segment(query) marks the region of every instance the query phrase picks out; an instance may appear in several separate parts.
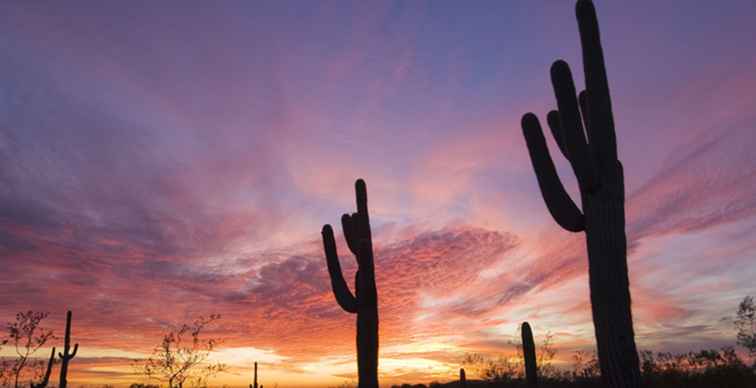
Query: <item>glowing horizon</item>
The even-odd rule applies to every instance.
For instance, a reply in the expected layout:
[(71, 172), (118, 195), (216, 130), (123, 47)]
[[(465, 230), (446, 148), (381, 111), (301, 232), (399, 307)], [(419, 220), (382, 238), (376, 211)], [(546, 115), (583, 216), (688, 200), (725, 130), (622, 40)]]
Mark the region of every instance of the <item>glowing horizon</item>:
[[(232, 370), (210, 381), (213, 385), (248, 386), (253, 361), (259, 361), (264, 386), (333, 386), (356, 379), (354, 317), (340, 310), (331, 292), (319, 235), (322, 224), (334, 224), (346, 278), (353, 279), (354, 263), (346, 253), (339, 225), (340, 214), (353, 210), (353, 181), (366, 179), (375, 243), (380, 320), (381, 384), (453, 380), (465, 353), (510, 354), (518, 325), (529, 320), (538, 343), (552, 333), (559, 363), (568, 363), (573, 351), (594, 349), (583, 236), (567, 233), (554, 224), (540, 197), (520, 129), (520, 115), (531, 110), (541, 115), (555, 106), (547, 70), (554, 59), (564, 58), (575, 68), (582, 64), (572, 2), (513, 3), (493, 2), (462, 7), (452, 2), (312, 3), (293, 6), (270, 2), (152, 4), (1, 4), (0, 146), (0, 323), (27, 309), (51, 312), (43, 325), (62, 334), (66, 309), (74, 311), (73, 332), (82, 349), (71, 365), (71, 385), (144, 383), (129, 364), (158, 344), (167, 327), (214, 313), (223, 315), (208, 334), (225, 340), (212, 358), (229, 364)], [(736, 344), (731, 318), (744, 295), (756, 295), (756, 164), (753, 102), (756, 98), (756, 53), (747, 49), (756, 30), (750, 19), (756, 9), (753, 1), (734, 1), (725, 7), (708, 4), (680, 13), (681, 1), (662, 4), (598, 4), (617, 127), (619, 152), (626, 174), (628, 256), (636, 337), (640, 349), (683, 351)], [(572, 194), (576, 186), (567, 162), (554, 156)]]

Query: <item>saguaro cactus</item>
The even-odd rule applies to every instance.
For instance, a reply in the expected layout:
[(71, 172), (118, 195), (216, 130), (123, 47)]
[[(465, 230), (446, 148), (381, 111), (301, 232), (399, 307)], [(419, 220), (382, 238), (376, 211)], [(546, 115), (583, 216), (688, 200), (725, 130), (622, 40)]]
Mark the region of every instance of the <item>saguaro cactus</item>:
[(466, 375), (464, 368), (460, 368), (459, 374), (459, 378), (460, 386), (463, 388), (467, 388)]
[(535, 346), (531, 328), (528, 322), (523, 322), (521, 329), (522, 345), (525, 368), (525, 374), (527, 383), (529, 387), (537, 387), (538, 384), (537, 379), (537, 366)]
[(30, 383), (31, 388), (44, 388), (48, 385), (55, 357), (55, 347), (52, 347), (51, 354), (47, 366), (45, 374), (43, 375), (43, 379), (37, 385), (33, 382)]
[(255, 361), (255, 371), (254, 376), (252, 379), (252, 384), (249, 385), (249, 388), (263, 388), (261, 384), (259, 387), (257, 385), (257, 361)]
[(537, 117), (532, 112), (523, 116), (522, 127), (539, 186), (548, 209), (557, 223), (568, 231), (577, 232), (585, 231), (588, 251), (590, 295), (602, 379), (608, 387), (638, 387), (640, 383), (639, 361), (634, 338), (626, 254), (623, 169), (618, 157), (611, 103), (595, 9), (591, 1), (581, 0), (577, 2), (576, 11), (580, 33), (587, 89), (577, 97), (570, 70), (566, 62), (559, 60), (552, 65), (551, 76), (559, 111), (548, 112), (547, 122), (562, 153), (570, 163), (576, 175), (580, 191), (582, 211), (567, 194), (558, 176), (546, 145), (543, 133)]
[(60, 376), (59, 383), (59, 388), (66, 388), (67, 384), (67, 377), (68, 365), (70, 361), (74, 358), (77, 352), (78, 348), (78, 343), (75, 344), (72, 352), (70, 352), (71, 321), (72, 317), (72, 312), (69, 310), (67, 313), (65, 333), (64, 344), (64, 348), (63, 352), (59, 352), (58, 354), (61, 360)]
[(249, 385), (250, 388), (258, 388), (258, 382), (257, 378), (258, 364), (257, 362), (254, 362), (254, 367), (253, 382), (254, 383)]
[(345, 239), (350, 250), (355, 255), (358, 266), (355, 282), (355, 296), (351, 293), (341, 271), (334, 235), (330, 225), (325, 225), (322, 230), (322, 235), (329, 274), (333, 291), (337, 302), (343, 310), (357, 315), (357, 355), (359, 388), (378, 388), (378, 382), (377, 370), (378, 364), (378, 310), (371, 233), (368, 214), (366, 186), (362, 179), (358, 179), (355, 184), (357, 212), (350, 215), (345, 213), (341, 219)]

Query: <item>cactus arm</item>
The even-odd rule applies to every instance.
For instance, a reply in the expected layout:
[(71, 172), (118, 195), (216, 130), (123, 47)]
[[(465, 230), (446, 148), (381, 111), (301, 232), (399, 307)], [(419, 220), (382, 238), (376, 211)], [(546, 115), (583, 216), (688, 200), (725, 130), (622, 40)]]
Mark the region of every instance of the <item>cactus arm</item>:
[(588, 94), (587, 90), (582, 90), (579, 94), (578, 98), (581, 114), (586, 131), (586, 135), (588, 139), (588, 143), (591, 144), (592, 140), (592, 128), (590, 124), (590, 121), (588, 105)]
[(53, 347), (51, 351), (51, 353), (43, 379), (43, 383), (42, 385), (43, 387), (47, 385), (50, 377), (55, 356), (55, 347)]
[(73, 351), (69, 356), (69, 358), (73, 358), (75, 357), (78, 350), (78, 348), (79, 344), (77, 342), (74, 347)]
[(570, 159), (566, 146), (564, 142), (564, 137), (562, 132), (561, 125), (559, 118), (559, 111), (553, 110), (547, 113), (547, 122), (553, 136), (560, 150), (565, 158), (569, 161)]
[(577, 232), (583, 231), (585, 227), (583, 215), (564, 188), (558, 176), (552, 159), (549, 153), (541, 127), (536, 116), (529, 112), (522, 118), (522, 127), (532, 163), (543, 198), (551, 215), (560, 226), (568, 231)]
[(354, 226), (354, 217), (356, 214), (351, 215), (349, 214), (343, 214), (341, 218), (342, 227), (344, 235), (345, 240), (349, 249), (353, 255), (357, 256), (359, 252), (359, 245)]
[(357, 210), (358, 214), (365, 216), (365, 222), (369, 221), (368, 216), (367, 198), (367, 194), (366, 185), (363, 179), (357, 179), (355, 183), (355, 191)]
[[(368, 247), (372, 250), (372, 241), (370, 224), (368, 210), (366, 185), (363, 179), (358, 179), (355, 183), (355, 188), (357, 213), (352, 215), (352, 219), (355, 220), (355, 227), (359, 240), (368, 240)], [(363, 249), (362, 245), (357, 248)]]
[(562, 60), (558, 60), (551, 66), (551, 79), (558, 107), (560, 126), (565, 145), (569, 158), (582, 192), (593, 192), (597, 185), (592, 155), (589, 149), (579, 111), (577, 97), (571, 72), (568, 64)]
[(352, 313), (357, 313), (357, 301), (349, 289), (343, 277), (340, 265), (332, 229), (330, 225), (325, 225), (322, 231), (322, 235), (327, 262), (327, 266), (331, 281), (332, 289), (338, 304), (346, 311)]
[(51, 353), (47, 366), (46, 371), (41, 382), (38, 384), (34, 384), (34, 382), (30, 383), (31, 388), (44, 388), (48, 385), (54, 361), (55, 355), (55, 347), (53, 347)]
[(610, 174), (607, 178), (612, 178), (611, 174), (615, 173), (614, 162), (617, 158), (616, 134), (613, 119), (608, 83), (595, 8), (591, 1), (580, 0), (576, 6), (576, 14), (578, 22), (582, 49), (585, 78), (588, 94), (588, 104), (591, 108), (590, 115), (590, 121), (594, 129), (593, 134), (597, 159), (602, 166), (608, 168), (602, 172)]

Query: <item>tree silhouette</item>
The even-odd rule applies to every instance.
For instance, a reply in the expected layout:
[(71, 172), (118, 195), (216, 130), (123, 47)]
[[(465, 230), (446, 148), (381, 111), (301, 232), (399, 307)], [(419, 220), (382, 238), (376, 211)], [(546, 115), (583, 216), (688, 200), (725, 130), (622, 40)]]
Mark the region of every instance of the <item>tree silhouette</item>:
[(9, 371), (9, 378), (13, 380), (13, 384), (15, 388), (21, 387), (21, 380), (25, 370), (29, 369), (42, 369), (43, 362), (30, 359), (38, 349), (42, 347), (50, 340), (54, 338), (53, 331), (44, 328), (40, 326), (41, 322), (49, 315), (45, 312), (28, 311), (17, 313), (15, 322), (11, 322), (7, 324), (8, 338), (7, 342), (13, 344), (17, 358), (11, 364)]
[(756, 356), (756, 307), (752, 296), (746, 296), (740, 304), (736, 316), (734, 323), (737, 329), (737, 344), (745, 348), (752, 358)]
[(164, 381), (168, 384), (168, 388), (182, 388), (187, 381), (193, 382), (195, 386), (204, 386), (207, 379), (227, 369), (223, 363), (215, 363), (209, 362), (210, 354), (218, 343), (218, 339), (205, 339), (201, 337), (202, 331), (213, 322), (220, 319), (220, 315), (215, 314), (206, 318), (200, 317), (190, 324), (183, 324), (178, 328), (172, 330), (165, 334), (159, 346), (155, 348), (151, 356), (141, 363), (141, 370), (149, 378), (153, 378)]

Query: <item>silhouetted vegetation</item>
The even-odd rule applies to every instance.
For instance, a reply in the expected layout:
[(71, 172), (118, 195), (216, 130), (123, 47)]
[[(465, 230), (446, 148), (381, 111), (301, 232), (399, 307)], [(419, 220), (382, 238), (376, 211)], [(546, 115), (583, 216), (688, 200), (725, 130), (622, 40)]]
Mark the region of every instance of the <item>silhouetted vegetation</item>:
[(521, 380), (527, 381), (532, 385), (538, 385), (538, 378), (544, 376), (550, 376), (559, 372), (551, 365), (557, 351), (553, 348), (552, 335), (548, 333), (544, 336), (540, 346), (535, 346), (529, 324), (526, 326), (524, 322), (519, 329), (523, 343), (509, 342), (515, 350), (514, 354), (510, 356), (491, 357), (477, 353), (467, 354), (462, 361), (463, 365), (470, 368), (479, 379), (490, 382), (505, 384), (514, 383)]
[[(697, 352), (677, 353), (641, 351), (640, 355), (642, 360), (641, 379), (644, 387), (655, 388), (709, 388), (713, 387), (734, 388), (751, 388), (756, 386), (756, 365), (748, 366), (738, 357), (733, 348), (726, 347), (719, 350), (702, 350)], [(392, 388), (421, 387), (529, 387), (530, 385), (521, 367), (524, 363), (501, 358), (496, 360), (489, 360), (483, 376), (478, 379), (469, 379), (445, 383), (417, 384), (413, 385), (405, 384), (392, 386)], [(604, 387), (600, 377), (600, 370), (595, 353), (588, 356), (585, 352), (576, 352), (573, 358), (575, 362), (570, 370), (551, 368), (539, 373), (538, 387), (576, 387), (583, 388)]]
[[(586, 89), (577, 94), (569, 65), (563, 60), (554, 61), (550, 71), (558, 109), (548, 112), (546, 121), (561, 153), (571, 165), (578, 182), (580, 206), (567, 193), (555, 167), (538, 118), (532, 112), (523, 115), (521, 125), (543, 200), (556, 223), (569, 232), (585, 232), (588, 257), (590, 296), (597, 352), (574, 352), (570, 369), (554, 367), (555, 353), (551, 334), (544, 335), (540, 346), (536, 346), (530, 324), (525, 321), (520, 327), (520, 343), (514, 344), (515, 355), (495, 357), (476, 353), (466, 355), (459, 370), (459, 380), (446, 383), (433, 382), (428, 387), (587, 387), (636, 388), (640, 387), (689, 388), (708, 387), (755, 388), (756, 384), (756, 309), (752, 296), (745, 297), (739, 306), (733, 323), (737, 331), (735, 343), (746, 351), (745, 359), (734, 348), (708, 349), (684, 353), (637, 351), (634, 335), (627, 262), (624, 172), (618, 154), (611, 100), (595, 8), (590, 0), (578, 0), (576, 10), (581, 42)], [(345, 311), (356, 315), (356, 341), (359, 388), (378, 388), (379, 315), (371, 228), (368, 212), (366, 183), (359, 178), (355, 183), (356, 212), (341, 217), (344, 239), (357, 264), (353, 294), (344, 278), (331, 225), (323, 226), (322, 236), (330, 283), (337, 303)], [(220, 315), (210, 315), (170, 330), (149, 357), (134, 364), (148, 379), (155, 379), (169, 388), (206, 387), (208, 379), (227, 370), (226, 364), (211, 361), (210, 356), (219, 344), (219, 339), (203, 337), (208, 326), (220, 319)], [(28, 311), (20, 313), (6, 326), (7, 334), (0, 342), (0, 346), (14, 348), (15, 357), (0, 359), (0, 387), (47, 388), (55, 362), (55, 346), (46, 362), (35, 354), (54, 339), (53, 331), (41, 326), (48, 313)], [(71, 342), (72, 312), (67, 311), (63, 351), (57, 354), (60, 360), (59, 388), (67, 388), (70, 363), (76, 356), (80, 344)], [(258, 365), (255, 361), (252, 388), (263, 388), (258, 382)], [(404, 384), (391, 386), (398, 388), (427, 388), (424, 384)], [(161, 386), (134, 383), (129, 388), (157, 388)]]
[(525, 373), (527, 383), (529, 387), (537, 387), (538, 383), (537, 378), (537, 374), (536, 351), (531, 328), (528, 322), (524, 322), (521, 327), (522, 348)]
[(600, 368), (606, 386), (636, 388), (640, 383), (639, 361), (634, 336), (627, 266), (624, 205), (625, 201), (623, 168), (617, 156), (616, 138), (609, 89), (595, 8), (590, 0), (578, 0), (576, 9), (581, 41), (586, 88), (578, 98), (569, 65), (560, 59), (551, 66), (551, 78), (559, 110), (548, 112), (547, 121), (559, 149), (571, 165), (578, 181), (582, 206), (582, 212), (565, 190), (548, 150), (538, 118), (531, 112), (522, 117), (522, 127), (539, 186), (548, 209), (557, 223), (570, 232), (585, 232), (588, 251), (590, 294)]
[(71, 331), (71, 326), (72, 312), (67, 310), (64, 344), (64, 351), (58, 354), (61, 360), (60, 376), (59, 381), (59, 388), (66, 388), (67, 384), (67, 374), (69, 362), (75, 357), (78, 350), (78, 342), (74, 346), (73, 351), (71, 351), (70, 343)]
[(137, 383), (133, 383), (129, 385), (129, 388), (159, 388), (159, 386), (157, 385), (149, 384)]
[(756, 309), (752, 296), (746, 296), (739, 306), (734, 323), (737, 330), (737, 344), (746, 349), (750, 358), (756, 358)]
[(250, 384), (249, 387), (249, 388), (263, 388), (263, 385), (259, 385), (259, 387), (258, 386), (258, 363), (254, 361), (253, 383), (254, 384)]
[(200, 317), (190, 324), (183, 324), (176, 329), (172, 329), (164, 335), (160, 345), (155, 348), (151, 356), (144, 360), (137, 361), (135, 365), (145, 376), (151, 379), (156, 379), (167, 384), (168, 388), (182, 388), (187, 381), (196, 387), (206, 387), (207, 379), (227, 369), (225, 364), (209, 362), (209, 356), (218, 343), (218, 339), (211, 338), (207, 339), (202, 337), (203, 330), (214, 321), (220, 319), (220, 315), (214, 314), (206, 318)]
[(368, 214), (366, 184), (362, 179), (358, 179), (355, 183), (357, 213), (344, 214), (341, 219), (344, 237), (351, 252), (355, 255), (358, 265), (355, 282), (355, 296), (351, 293), (344, 279), (340, 266), (335, 240), (331, 226), (327, 224), (322, 228), (322, 235), (328, 270), (334, 295), (339, 305), (346, 311), (357, 315), (357, 356), (359, 383), (359, 388), (378, 388), (378, 348), (379, 344), (378, 333), (377, 289), (375, 282), (374, 263), (371, 234)]
[(0, 384), (17, 388), (34, 384), (34, 380), (41, 380), (47, 373), (44, 360), (35, 357), (35, 353), (50, 341), (55, 338), (52, 330), (41, 327), (42, 322), (49, 314), (45, 312), (26, 311), (17, 314), (14, 322), (9, 322), (6, 326), (6, 337), (2, 344), (11, 346), (14, 350), (16, 357), (9, 360), (3, 358), (2, 369), (0, 376)]
[(48, 384), (52, 369), (55, 359), (55, 346), (51, 350), (51, 354), (44, 374), (41, 381), (38, 383), (30, 382), (31, 388), (45, 388)]

